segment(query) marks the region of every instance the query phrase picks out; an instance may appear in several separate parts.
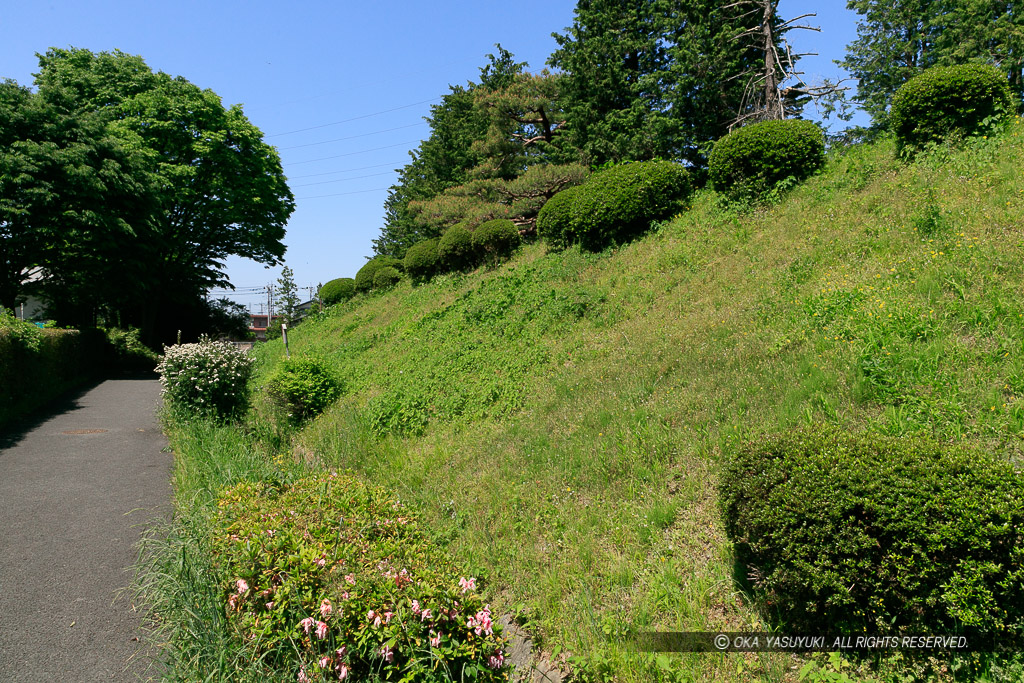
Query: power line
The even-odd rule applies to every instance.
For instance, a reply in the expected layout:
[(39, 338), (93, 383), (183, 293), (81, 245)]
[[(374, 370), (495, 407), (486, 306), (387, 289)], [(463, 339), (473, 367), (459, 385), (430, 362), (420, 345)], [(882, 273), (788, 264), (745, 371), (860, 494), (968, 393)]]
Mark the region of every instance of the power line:
[(441, 101), (442, 97), (435, 97), (435, 98), (372, 113), (333, 122), (275, 134), (263, 136), (266, 138), (276, 137), (325, 128), (367, 118), (410, 108), (424, 104)]
[(293, 180), (337, 174), (384, 167), (387, 166), (393, 167), (397, 165), (406, 163), (408, 162), (396, 162), (392, 163), (388, 163), (341, 170), (295, 176), (290, 176), (288, 180)]
[(427, 121), (422, 121), (417, 123), (356, 135), (338, 138), (317, 142), (278, 148), (281, 151), (315, 146), (364, 137), (425, 125)]
[(290, 165), (297, 165), (345, 157), (354, 155), (399, 147), (422, 141), (417, 140), (413, 140), (380, 147), (326, 157), (295, 162), (290, 162)]
[(326, 197), (343, 197), (346, 195), (365, 195), (368, 193), (383, 193), (384, 190), (392, 188), (388, 187), (379, 187), (376, 189), (358, 189), (350, 193), (338, 193), (335, 195), (315, 195), (311, 197), (297, 197), (295, 201), (302, 200), (315, 200), (322, 199)]
[(354, 177), (323, 181), (290, 186), (292, 189), (296, 188), (328, 184), (366, 178), (394, 174), (393, 170), (384, 172), (359, 176)]

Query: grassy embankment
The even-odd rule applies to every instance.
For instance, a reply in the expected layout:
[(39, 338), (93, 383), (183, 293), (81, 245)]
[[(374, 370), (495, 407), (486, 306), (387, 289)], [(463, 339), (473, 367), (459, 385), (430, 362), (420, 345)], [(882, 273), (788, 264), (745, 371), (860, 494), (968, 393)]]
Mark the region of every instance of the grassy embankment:
[[(731, 549), (723, 533), (715, 492), (717, 465), (736, 443), (762, 433), (824, 422), (896, 435), (921, 433), (978, 444), (999, 457), (1020, 457), (1024, 432), (1024, 233), (1021, 228), (1024, 209), (1024, 126), (1019, 121), (1005, 135), (904, 165), (885, 141), (832, 156), (825, 172), (792, 191), (774, 208), (744, 213), (730, 209), (711, 192), (698, 193), (690, 209), (632, 244), (600, 254), (546, 253), (542, 245), (528, 246), (509, 264), (416, 287), (404, 282), (389, 293), (360, 297), (291, 332), (291, 354), (326, 357), (346, 382), (346, 394), (337, 405), (296, 435), (287, 451), (315, 467), (337, 468), (396, 491), (447, 544), (449, 551), (479, 572), (496, 613), (516, 613), (540, 638), (546, 651), (608, 680), (793, 680), (800, 659), (784, 655), (631, 655), (620, 637), (631, 630), (748, 630), (763, 626), (734, 583)], [(284, 351), (278, 341), (260, 348), (260, 377), (271, 372)], [(179, 505), (211, 483), (179, 484)], [(244, 478), (246, 462), (266, 467), (265, 455), (225, 465)], [(190, 468), (179, 459), (179, 478)]]

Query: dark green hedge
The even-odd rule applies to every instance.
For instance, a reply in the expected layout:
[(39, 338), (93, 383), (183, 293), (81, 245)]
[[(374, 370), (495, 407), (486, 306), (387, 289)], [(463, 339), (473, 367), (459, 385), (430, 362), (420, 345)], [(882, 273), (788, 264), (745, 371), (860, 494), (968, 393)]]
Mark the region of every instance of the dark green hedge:
[(462, 223), (451, 226), (447, 229), (440, 239), (438, 247), (438, 255), (443, 269), (450, 271), (459, 271), (476, 265), (477, 255), (473, 246), (471, 233)]
[(404, 260), (405, 271), (413, 281), (418, 283), (427, 281), (439, 271), (440, 265), (438, 252), (439, 238), (434, 238), (414, 244), (406, 253)]
[(590, 176), (583, 184), (560, 193), (547, 202), (538, 215), (538, 233), (553, 248), (562, 248), (577, 243), (588, 250), (599, 250), (611, 244), (629, 240), (644, 232), (653, 221), (666, 218), (683, 208), (692, 190), (689, 174), (681, 165), (668, 162), (636, 162), (618, 165)]
[(402, 273), (396, 268), (388, 266), (379, 269), (375, 272), (373, 284), (373, 288), (377, 290), (384, 290), (389, 289), (398, 283), (402, 278)]
[(759, 197), (775, 188), (779, 182), (791, 178), (800, 181), (822, 168), (825, 161), (825, 141), (823, 132), (817, 125), (808, 121), (791, 119), (782, 121), (766, 121), (746, 126), (732, 132), (716, 143), (709, 158), (709, 177), (716, 190), (727, 194)]
[(403, 270), (403, 265), (401, 261), (392, 257), (382, 256), (378, 256), (365, 264), (357, 273), (354, 279), (356, 291), (361, 292), (366, 292), (371, 290), (374, 286), (374, 279), (378, 270), (389, 267), (401, 271)]
[(890, 125), (896, 139), (898, 148), (905, 154), (914, 152), (929, 143), (939, 142), (955, 133), (968, 135), (982, 132), (1015, 111), (1014, 100), (1005, 74), (992, 65), (966, 64), (946, 67), (933, 67), (906, 82), (895, 94), (891, 108)]
[(354, 278), (337, 278), (322, 285), (319, 291), (319, 297), (323, 304), (327, 306), (334, 305), (348, 300), (352, 298), (356, 291)]
[(486, 260), (493, 263), (510, 256), (521, 241), (520, 233), (513, 221), (508, 219), (495, 219), (482, 224), (473, 231), (471, 237), (474, 251)]
[(64, 392), (112, 368), (117, 360), (114, 350), (101, 330), (89, 330), (83, 333), (76, 330), (40, 329), (29, 323), (23, 323), (8, 315), (0, 314), (0, 428), (44, 405)]
[(763, 608), (789, 628), (806, 631), (1011, 633), (1024, 636), (1024, 476), (1010, 465), (979, 451), (917, 439), (893, 439), (870, 434), (853, 435), (833, 430), (784, 433), (746, 445), (728, 461), (720, 478), (720, 498), (728, 536), (735, 544), (741, 574), (754, 576), (754, 590)]

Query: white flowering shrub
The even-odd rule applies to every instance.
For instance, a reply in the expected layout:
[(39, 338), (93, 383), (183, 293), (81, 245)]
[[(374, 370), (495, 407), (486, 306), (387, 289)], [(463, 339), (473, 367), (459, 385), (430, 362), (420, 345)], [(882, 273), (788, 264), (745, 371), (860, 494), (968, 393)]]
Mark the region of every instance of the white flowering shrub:
[(218, 342), (203, 338), (199, 343), (168, 346), (156, 370), (160, 373), (165, 403), (172, 409), (215, 417), (230, 417), (239, 415), (244, 412), (248, 404), (247, 384), (253, 370), (254, 359), (228, 342)]

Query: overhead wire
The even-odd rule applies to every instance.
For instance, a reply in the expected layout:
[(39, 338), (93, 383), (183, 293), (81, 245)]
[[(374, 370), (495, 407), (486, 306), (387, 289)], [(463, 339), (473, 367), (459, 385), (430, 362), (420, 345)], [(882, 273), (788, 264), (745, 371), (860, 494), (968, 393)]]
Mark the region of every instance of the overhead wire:
[(399, 165), (403, 165), (407, 162), (395, 162), (391, 163), (387, 163), (347, 169), (295, 176), (290, 176), (288, 180), (294, 180), (329, 175), (366, 170), (388, 166), (393, 167)]
[(377, 151), (385, 149), (390, 149), (419, 142), (418, 139), (413, 141), (407, 141), (385, 146), (336, 155), (301, 161), (287, 163), (291, 165), (298, 165), (339, 158)]
[(323, 124), (264, 136), (266, 138), (277, 137), (315, 130), (373, 117), (383, 114), (410, 108), (424, 104), (441, 101), (442, 96), (380, 111), (336, 121)]
[(426, 125), (427, 121), (421, 121), (416, 123), (355, 135), (317, 142), (303, 144), (276, 148), (280, 151), (309, 147), (332, 143), (380, 134), (419, 126)]
[(355, 180), (394, 174), (395, 170), (388, 171), (346, 178), (308, 183), (297, 185), (292, 185), (289, 187), (293, 188), (306, 187)]

